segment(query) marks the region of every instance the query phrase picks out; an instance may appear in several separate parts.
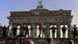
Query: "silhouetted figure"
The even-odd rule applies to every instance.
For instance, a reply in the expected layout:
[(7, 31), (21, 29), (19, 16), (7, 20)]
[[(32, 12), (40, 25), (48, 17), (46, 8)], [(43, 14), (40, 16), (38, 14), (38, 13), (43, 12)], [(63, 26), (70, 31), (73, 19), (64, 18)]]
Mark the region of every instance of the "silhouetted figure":
[(1, 32), (2, 30), (0, 27), (0, 37), (3, 37), (1, 35), (3, 34)]
[(25, 37), (28, 33), (28, 38), (29, 36), (29, 30), (27, 26), (25, 26), (24, 25), (23, 30), (24, 33), (23, 33)]
[(2, 36), (2, 28), (4, 27), (0, 26), (0, 39)]
[(39, 29), (39, 37), (40, 37), (42, 29), (42, 26), (40, 24)]
[(47, 44), (50, 44), (51, 42), (51, 38), (46, 38)]
[(6, 36), (7, 27), (5, 25), (3, 28), (3, 37), (7, 37)]
[(23, 37), (21, 36), (25, 37), (24, 36), (23, 32), (24, 34), (23, 30), (23, 26), (21, 26), (20, 29), (20, 35), (17, 36), (19, 37)]
[(54, 24), (52, 28), (51, 26), (52, 32), (53, 39), (55, 37), (55, 33), (56, 27), (54, 27)]
[(25, 36), (23, 29), (23, 26), (21, 26), (20, 31), (20, 35), (18, 35), (18, 40), (19, 42), (17, 43), (22, 44), (23, 44), (23, 39)]
[(15, 37), (16, 36), (17, 28), (15, 25), (12, 29), (13, 31), (13, 37)]
[(70, 41), (68, 41), (68, 44), (72, 44), (72, 42)]
[(10, 39), (6, 39), (5, 42), (5, 44), (12, 44), (12, 40)]
[(63, 36), (64, 37), (65, 37), (65, 33), (67, 29), (66, 28), (64, 24), (62, 28)]
[(23, 44), (33, 44), (35, 43), (31, 40), (29, 39), (24, 39)]
[(17, 41), (14, 39), (12, 39), (12, 44), (16, 44)]
[(22, 38), (20, 38), (18, 42), (20, 43), (18, 44), (24, 44), (24, 39)]
[(73, 37), (76, 38), (77, 34), (77, 29), (76, 25), (74, 25), (73, 30)]
[[(39, 36), (40, 38), (41, 32), (45, 33), (46, 28), (43, 26), (45, 25), (40, 25), (39, 28), (39, 33), (40, 31)], [(42, 36), (43, 38), (43, 33)]]
[[(46, 33), (47, 30), (46, 29), (48, 28), (44, 27), (43, 28), (42, 32), (44, 33), (44, 36), (47, 36)], [(43, 38), (43, 33), (42, 36)]]

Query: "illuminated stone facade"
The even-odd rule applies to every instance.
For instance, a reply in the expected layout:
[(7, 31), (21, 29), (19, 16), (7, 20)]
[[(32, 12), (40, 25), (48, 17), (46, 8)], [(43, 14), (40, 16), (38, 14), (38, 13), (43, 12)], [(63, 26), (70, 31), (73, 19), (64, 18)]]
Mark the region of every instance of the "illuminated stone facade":
[[(39, 4), (36, 9), (33, 9), (29, 11), (11, 11), (10, 14), (12, 14), (8, 17), (9, 21), (9, 24), (13, 26), (17, 25), (15, 26), (21, 25), (19, 26), (26, 25), (26, 26), (29, 25), (30, 27), (34, 27), (29, 29), (30, 30), (30, 34), (29, 37), (25, 38), (28, 39), (30, 39), (34, 41), (35, 43), (36, 44), (47, 44), (46, 39), (49, 38), (51, 39), (51, 43), (58, 44), (63, 44), (63, 42), (67, 42), (64, 40), (70, 41), (68, 40), (73, 40), (72, 34), (71, 33), (71, 29), (70, 28), (73, 15), (72, 17), (71, 12), (71, 10), (65, 10), (61, 9), (57, 10), (50, 10), (43, 8), (43, 6), (40, 2), (40, 6)], [(67, 38), (66, 36), (61, 38), (61, 32), (60, 34), (61, 30), (60, 32), (61, 29), (61, 25), (65, 25), (67, 28)], [(44, 31), (42, 28), (38, 28), (38, 30), (41, 30), (43, 35), (45, 36), (38, 37), (36, 34), (37, 34), (36, 30), (37, 31), (35, 27), (40, 26), (44, 27), (42, 26), (45, 25), (46, 27), (46, 28)], [(56, 37), (51, 37), (54, 36), (50, 34), (52, 34), (51, 30), (52, 32), (51, 27), (52, 25), (53, 27), (53, 25), (57, 27), (56, 32), (56, 34), (57, 32)]]

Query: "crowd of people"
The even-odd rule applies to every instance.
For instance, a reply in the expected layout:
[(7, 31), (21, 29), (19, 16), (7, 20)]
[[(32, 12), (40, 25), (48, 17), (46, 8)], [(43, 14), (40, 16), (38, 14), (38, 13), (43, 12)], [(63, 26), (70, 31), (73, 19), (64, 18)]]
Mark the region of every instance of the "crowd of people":
[[(18, 27), (17, 26), (13, 26), (11, 29), (12, 31), (11, 34), (13, 31), (13, 36), (11, 37), (16, 38), (14, 37), (18, 38), (22, 37), (26, 38), (24, 37), (28, 34), (29, 37), (29, 31), (28, 27), (24, 25), (25, 26), (22, 26), (20, 27), (21, 31), (20, 29), (20, 33), (17, 37), (16, 35)], [(8, 27), (4, 26), (0, 26), (0, 37), (5, 38), (6, 38), (10, 36), (11, 36), (9, 32), (10, 31), (9, 26)], [(77, 38), (78, 34), (76, 25), (73, 26), (73, 32), (72, 30), (73, 36), (73, 38)], [(67, 30), (64, 24), (62, 28), (63, 35), (65, 35), (66, 30)], [(54, 36), (55, 32), (55, 31), (57, 28), (53, 26), (51, 29), (52, 29), (52, 33)], [(21, 44), (21, 40), (23, 39), (20, 39), (20, 44)], [(49, 41), (50, 41), (50, 39), (46, 39)], [(39, 35), (40, 37), (41, 32)], [(9, 39), (10, 41), (12, 40), (10, 39)], [(8, 34), (9, 33), (9, 36)], [(2, 36), (1, 37), (1, 35), (2, 35)], [(69, 41), (69, 43), (70, 43), (70, 42)]]
[[(10, 27), (8, 26), (7, 28), (6, 26), (0, 26), (0, 30), (1, 32), (0, 32), (0, 35), (2, 35), (2, 37), (6, 37), (10, 35), (11, 36), (11, 35), (14, 37), (17, 35), (16, 33), (17, 33), (17, 29), (19, 28), (17, 26), (13, 26), (11, 29), (9, 29)], [(20, 27), (20, 34), (17, 37), (19, 37), (19, 36), (26, 36), (28, 34), (29, 37), (29, 30), (27, 26), (24, 25), (24, 26), (22, 26)], [(72, 33), (71, 33), (73, 35), (74, 38), (77, 38), (78, 35), (78, 29), (77, 28), (76, 25), (73, 26)], [(64, 37), (65, 36), (65, 32), (66, 32), (67, 28), (65, 27), (65, 25), (63, 25), (63, 27), (62, 27), (62, 32)], [(52, 35), (54, 37), (55, 31), (57, 28), (53, 26), (51, 27), (51, 30), (52, 30)], [(39, 38), (41, 34), (41, 28), (40, 28)], [(45, 32), (45, 30), (43, 30), (43, 33)], [(13, 33), (10, 35), (10, 33)], [(9, 31), (11, 30), (12, 32)], [(42, 28), (45, 29), (45, 28)], [(33, 31), (31, 30), (31, 31)], [(9, 33), (9, 35), (8, 34)]]

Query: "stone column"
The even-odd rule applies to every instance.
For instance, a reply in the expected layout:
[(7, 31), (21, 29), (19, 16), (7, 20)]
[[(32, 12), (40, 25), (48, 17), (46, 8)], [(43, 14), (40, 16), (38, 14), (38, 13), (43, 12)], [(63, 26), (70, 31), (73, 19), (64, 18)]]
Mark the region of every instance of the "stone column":
[(36, 36), (36, 32), (35, 25), (33, 23), (31, 26), (31, 38), (35, 38)]
[(45, 38), (50, 38), (50, 24), (46, 24), (45, 36)]
[(60, 38), (60, 25), (61, 24), (57, 23), (57, 38)]

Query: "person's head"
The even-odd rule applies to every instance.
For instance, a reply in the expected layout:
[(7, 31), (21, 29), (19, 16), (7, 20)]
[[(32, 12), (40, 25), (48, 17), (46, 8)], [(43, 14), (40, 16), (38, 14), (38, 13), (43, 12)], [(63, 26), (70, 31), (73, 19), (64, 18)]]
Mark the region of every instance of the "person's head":
[(26, 25), (23, 25), (23, 27), (26, 27)]
[(76, 27), (76, 25), (73, 26)]
[(72, 44), (72, 41), (68, 41), (68, 44)]
[(34, 41), (30, 40), (28, 40), (27, 39), (26, 44), (34, 44)]
[(6, 27), (6, 25), (3, 26)]
[(51, 42), (51, 39), (50, 38), (46, 38), (47, 42)]

